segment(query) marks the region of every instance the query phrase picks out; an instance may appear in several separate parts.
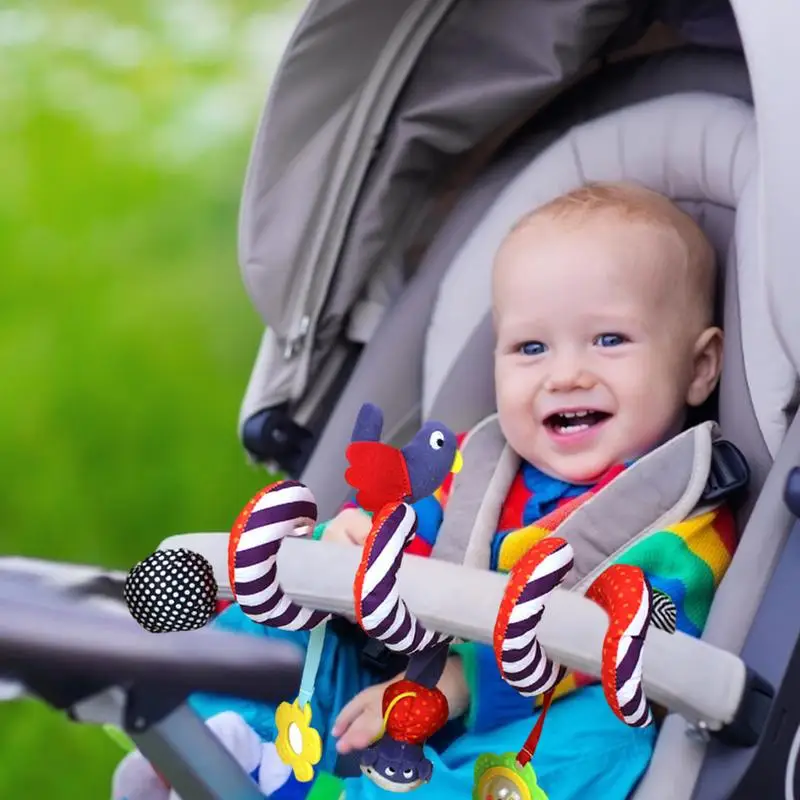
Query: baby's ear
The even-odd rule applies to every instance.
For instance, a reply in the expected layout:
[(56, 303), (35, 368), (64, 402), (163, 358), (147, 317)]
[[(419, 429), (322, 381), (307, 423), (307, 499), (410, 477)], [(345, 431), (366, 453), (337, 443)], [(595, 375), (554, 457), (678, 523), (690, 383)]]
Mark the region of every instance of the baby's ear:
[(711, 327), (704, 330), (697, 339), (694, 348), (693, 367), (692, 378), (687, 391), (686, 401), (689, 406), (695, 407), (699, 406), (710, 396), (718, 382), (722, 366), (723, 340), (723, 334), (721, 329), (717, 327)]

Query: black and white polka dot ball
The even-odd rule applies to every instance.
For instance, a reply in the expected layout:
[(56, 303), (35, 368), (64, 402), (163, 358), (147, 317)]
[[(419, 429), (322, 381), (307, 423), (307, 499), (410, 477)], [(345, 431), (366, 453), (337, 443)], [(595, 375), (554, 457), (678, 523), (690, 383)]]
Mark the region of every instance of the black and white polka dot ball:
[(205, 626), (214, 615), (218, 587), (211, 564), (202, 555), (186, 549), (158, 550), (130, 570), (124, 586), (124, 597), (131, 615), (145, 630), (154, 633), (194, 630)]

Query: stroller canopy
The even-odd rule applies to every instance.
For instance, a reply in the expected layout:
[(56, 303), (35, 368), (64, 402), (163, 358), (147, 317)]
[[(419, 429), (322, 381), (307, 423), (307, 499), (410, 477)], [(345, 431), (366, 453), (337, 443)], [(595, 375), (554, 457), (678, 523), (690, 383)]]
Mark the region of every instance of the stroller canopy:
[[(657, 2), (614, 0), (495, 0), (480, 2), (421, 0), (375, 3), (364, 0), (326, 0), (309, 4), (285, 53), (255, 139), (241, 207), (239, 239), (241, 267), (247, 289), (267, 328), (240, 414), (240, 432), (251, 455), (299, 474), (352, 362), (414, 273), (414, 246), (424, 247), (439, 226), (459, 185), (499, 144), (569, 86), (662, 24), (673, 40), (746, 52), (757, 116), (762, 183), (760, 236), (775, 320), (794, 365), (800, 364), (798, 318), (781, 310), (797, 290), (800, 279), (792, 269), (793, 214), (782, 193), (800, 177), (800, 163), (794, 152), (794, 128), (786, 119), (800, 110), (783, 99), (784, 76), (795, 55), (792, 37), (785, 34), (800, 11), (791, 0), (756, 5), (742, 0), (661, 0)], [(303, 455), (285, 460), (264, 440), (270, 432), (274, 443), (301, 433), (311, 440)], [(279, 408), (290, 429), (276, 432), (264, 418)]]

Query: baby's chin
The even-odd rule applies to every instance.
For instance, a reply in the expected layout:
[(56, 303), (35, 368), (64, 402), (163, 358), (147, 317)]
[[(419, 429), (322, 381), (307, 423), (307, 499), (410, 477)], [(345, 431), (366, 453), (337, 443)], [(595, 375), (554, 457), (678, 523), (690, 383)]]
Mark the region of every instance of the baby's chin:
[(586, 454), (549, 459), (538, 457), (532, 453), (530, 457), (523, 455), (522, 457), (543, 473), (551, 478), (575, 485), (593, 485), (612, 467), (624, 462), (625, 458), (615, 459), (599, 456), (593, 457)]

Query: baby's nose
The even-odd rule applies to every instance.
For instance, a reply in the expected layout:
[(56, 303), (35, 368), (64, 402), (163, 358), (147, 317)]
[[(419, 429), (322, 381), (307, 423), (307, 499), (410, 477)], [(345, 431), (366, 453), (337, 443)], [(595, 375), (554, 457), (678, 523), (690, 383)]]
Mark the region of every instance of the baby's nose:
[(562, 392), (577, 389), (590, 389), (594, 384), (594, 380), (590, 372), (584, 368), (578, 359), (570, 359), (564, 358), (554, 365), (544, 384), (547, 391), (554, 392)]

